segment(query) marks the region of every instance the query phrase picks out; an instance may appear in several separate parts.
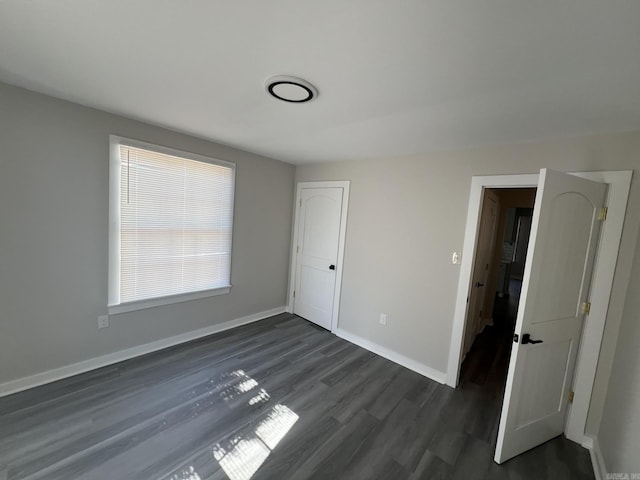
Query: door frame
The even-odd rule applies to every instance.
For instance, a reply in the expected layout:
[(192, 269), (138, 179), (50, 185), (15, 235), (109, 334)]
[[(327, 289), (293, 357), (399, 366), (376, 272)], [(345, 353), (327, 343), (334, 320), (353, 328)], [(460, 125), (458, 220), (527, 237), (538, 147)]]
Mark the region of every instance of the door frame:
[[(584, 322), (574, 373), (573, 388), (575, 395), (568, 412), (565, 434), (568, 439), (581, 444), (588, 442), (585, 432), (588, 412), (608, 310), (633, 171), (566, 172), (577, 176), (609, 185), (605, 203), (608, 208), (607, 218), (601, 230), (599, 243), (593, 268), (590, 292), (591, 310)], [(533, 174), (486, 176), (473, 176), (464, 237), (463, 252), (457, 294), (450, 348), (446, 383), (453, 388), (457, 387), (460, 373), (462, 344), (467, 312), (467, 299), (472, 285), (472, 270), (475, 253), (484, 188), (523, 188), (538, 187), (539, 173)], [(608, 321), (614, 325), (619, 325), (619, 318)], [(613, 312), (612, 315), (621, 316), (621, 312)]]
[(296, 283), (296, 269), (298, 237), (300, 210), (301, 194), (303, 189), (316, 188), (343, 188), (343, 194), (341, 211), (339, 241), (338, 246), (336, 273), (336, 281), (334, 289), (333, 304), (331, 319), (331, 332), (335, 333), (338, 326), (341, 288), (343, 268), (349, 195), (350, 181), (327, 181), (297, 182), (294, 209), (294, 217), (291, 248), (289, 284), (287, 306), (287, 312), (293, 313), (294, 307), (294, 298), (293, 294)]

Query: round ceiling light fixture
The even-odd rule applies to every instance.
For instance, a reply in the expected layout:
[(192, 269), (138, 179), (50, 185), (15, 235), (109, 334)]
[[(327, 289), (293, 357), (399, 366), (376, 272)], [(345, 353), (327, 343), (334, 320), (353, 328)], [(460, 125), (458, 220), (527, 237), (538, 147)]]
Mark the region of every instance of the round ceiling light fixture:
[(318, 91), (312, 84), (300, 78), (289, 76), (284, 76), (280, 75), (271, 77), (266, 81), (265, 85), (267, 92), (275, 98), (286, 102), (295, 103), (304, 103), (310, 101), (318, 96)]

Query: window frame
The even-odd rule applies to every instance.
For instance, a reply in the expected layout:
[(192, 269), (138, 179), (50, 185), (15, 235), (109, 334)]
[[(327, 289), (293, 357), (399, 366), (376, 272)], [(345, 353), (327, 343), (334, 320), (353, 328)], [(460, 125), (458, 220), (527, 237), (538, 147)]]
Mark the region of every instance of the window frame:
[(183, 302), (191, 300), (228, 294), (232, 287), (230, 278), (229, 285), (213, 289), (202, 290), (126, 302), (120, 302), (120, 246), (121, 238), (120, 185), (121, 163), (119, 149), (121, 145), (142, 149), (192, 160), (230, 168), (232, 172), (231, 205), (231, 273), (232, 265), (233, 237), (235, 198), (236, 164), (232, 162), (132, 139), (116, 135), (109, 135), (109, 222), (108, 231), (109, 235), (108, 256), (108, 301), (107, 306), (109, 315)]

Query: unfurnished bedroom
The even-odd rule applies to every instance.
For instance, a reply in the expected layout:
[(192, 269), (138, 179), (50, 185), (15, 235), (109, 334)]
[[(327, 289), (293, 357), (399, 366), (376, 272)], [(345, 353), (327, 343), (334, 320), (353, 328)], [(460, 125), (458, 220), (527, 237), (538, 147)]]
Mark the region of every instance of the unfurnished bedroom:
[(494, 0), (300, 1), (0, 0), (0, 480), (519, 479), (640, 479), (640, 185), (640, 3), (635, 0), (530, 2)]

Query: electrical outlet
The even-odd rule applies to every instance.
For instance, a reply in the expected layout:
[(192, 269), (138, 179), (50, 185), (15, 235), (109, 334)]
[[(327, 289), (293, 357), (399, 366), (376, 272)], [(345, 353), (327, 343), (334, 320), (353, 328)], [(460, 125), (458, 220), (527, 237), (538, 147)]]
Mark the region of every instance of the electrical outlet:
[(452, 263), (455, 264), (460, 264), (461, 262), (461, 253), (457, 252), (453, 252), (452, 255)]
[(383, 313), (380, 314), (379, 323), (382, 325), (387, 325), (387, 314)]
[(109, 327), (109, 316), (107, 315), (100, 315), (98, 318), (98, 328), (100, 329)]

